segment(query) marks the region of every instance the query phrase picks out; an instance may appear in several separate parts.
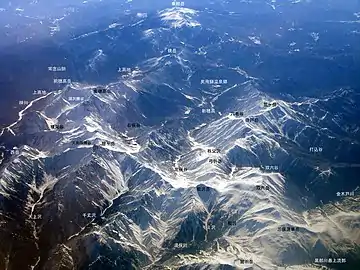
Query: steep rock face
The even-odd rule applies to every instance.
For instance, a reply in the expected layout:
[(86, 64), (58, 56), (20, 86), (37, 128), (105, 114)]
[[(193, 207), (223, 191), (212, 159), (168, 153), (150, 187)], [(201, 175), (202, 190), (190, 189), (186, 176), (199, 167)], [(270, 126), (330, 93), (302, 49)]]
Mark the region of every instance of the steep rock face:
[(196, 213), (190, 213), (184, 220), (181, 225), (180, 229), (178, 233), (175, 237), (174, 241), (182, 242), (186, 243), (193, 242), (200, 242), (205, 240), (205, 233), (203, 221), (200, 218)]
[[(294, 163), (293, 157), (300, 157), (301, 144), (296, 152), (279, 138), (289, 142), (290, 138), (279, 133), (276, 138), (267, 134), (265, 124), (262, 132), (240, 119), (232, 119), (227, 114), (190, 131), (188, 123), (183, 122), (178, 130), (172, 128), (173, 123), (167, 121), (161, 129), (146, 128), (150, 133), (130, 131), (140, 136), (132, 138), (120, 131), (101, 129), (109, 120), (108, 115), (103, 119), (100, 103), (95, 113), (75, 119), (75, 115), (88, 114), (83, 110), (73, 113), (71, 118), (86, 128), (76, 131), (58, 131), (48, 132), (40, 131), (43, 142), (47, 137), (60, 136), (55, 145), (39, 144), (39, 150), (24, 145), (17, 157), (9, 156), (3, 166), (3, 211), (11, 212), (21, 235), (30, 235), (23, 248), (24, 252), (33, 245), (33, 261), (39, 268), (50, 269), (60, 266), (67, 270), (73, 267), (96, 269), (103, 267), (111, 269), (140, 269), (144, 266), (161, 265), (175, 265), (191, 269), (220, 269), (233, 266), (197, 263), (185, 266), (192, 259), (184, 257), (178, 261), (171, 256), (172, 252), (197, 252), (204, 249), (210, 257), (213, 249), (236, 256), (251, 255), (246, 249), (264, 246), (278, 251), (261, 252), (270, 258), (275, 258), (273, 263), (299, 264), (311, 262), (313, 256), (323, 256), (331, 250), (330, 242), (320, 240), (320, 232), (308, 223), (313, 216), (302, 217), (301, 212), (306, 208), (294, 200), (304, 195), (296, 187), (296, 178), (287, 178), (278, 171), (268, 172), (264, 164), (277, 164), (282, 160), (293, 166), (291, 173), (296, 166), (316, 178), (316, 171), (301, 159)], [(275, 226), (299, 226), (303, 229), (302, 234), (290, 236), (280, 235)], [(89, 140), (89, 145), (72, 146), (71, 140)], [(32, 126), (25, 126), (24, 131), (14, 130), (15, 136), (27, 136), (26, 127), (32, 130)], [(113, 137), (118, 139), (115, 145), (101, 144), (103, 140), (110, 141)], [(15, 231), (10, 226), (3, 231), (5, 240), (8, 232)], [(28, 220), (31, 216), (41, 214), (41, 220)], [(349, 224), (357, 223), (355, 216), (349, 217)], [(209, 163), (210, 159), (221, 159), (220, 163)], [(30, 115), (46, 117), (44, 112)], [(257, 186), (263, 186), (265, 190), (257, 190)], [(12, 268), (21, 264), (13, 262)], [(314, 241), (313, 247), (305, 247)], [(128, 145), (132, 139), (135, 146)], [(220, 149), (213, 153), (211, 149)], [(4, 133), (5, 139), (10, 136)], [(9, 226), (13, 223), (8, 219)], [(65, 151), (58, 150), (66, 147)]]

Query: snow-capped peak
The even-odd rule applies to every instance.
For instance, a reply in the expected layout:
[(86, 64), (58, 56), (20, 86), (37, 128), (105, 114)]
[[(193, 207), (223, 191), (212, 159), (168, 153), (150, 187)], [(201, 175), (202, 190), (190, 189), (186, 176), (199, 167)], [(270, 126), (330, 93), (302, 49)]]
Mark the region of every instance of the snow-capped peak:
[(194, 17), (198, 12), (192, 9), (186, 8), (169, 8), (171, 9), (166, 9), (159, 12), (159, 15), (162, 21), (169, 23), (171, 27), (178, 28), (185, 26), (192, 27), (196, 27), (201, 25), (199, 22), (194, 19)]

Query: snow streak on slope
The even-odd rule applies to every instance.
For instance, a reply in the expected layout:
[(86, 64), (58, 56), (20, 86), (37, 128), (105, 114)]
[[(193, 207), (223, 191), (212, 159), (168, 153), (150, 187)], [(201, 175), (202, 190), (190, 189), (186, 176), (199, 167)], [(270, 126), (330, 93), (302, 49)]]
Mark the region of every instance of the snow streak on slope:
[[(75, 84), (52, 94), (35, 101), (23, 112), (21, 118), (2, 134), (4, 139), (22, 136), (27, 146), (20, 149), (21, 153), (7, 162), (2, 172), (2, 195), (12, 199), (16, 184), (25, 184), (28, 188), (26, 211), (31, 215), (35, 212), (49, 213), (58, 205), (61, 209), (56, 218), (61, 218), (70, 209), (66, 198), (51, 199), (51, 195), (65, 189), (74, 192), (78, 211), (93, 211), (104, 220), (100, 223), (82, 219), (75, 228), (61, 228), (65, 236), (62, 241), (69, 249), (62, 249), (59, 242), (50, 242), (59, 248), (54, 250), (66, 257), (81, 259), (83, 255), (76, 252), (76, 246), (89, 246), (88, 241), (111, 247), (114, 253), (135, 252), (141, 258), (140, 265), (154, 270), (158, 265), (179, 266), (194, 264), (225, 264), (240, 267), (239, 260), (252, 258), (254, 266), (272, 269), (284, 262), (294, 265), (308, 263), (311, 270), (312, 256), (326, 256), (328, 250), (336, 250), (329, 239), (335, 235), (345, 244), (351, 246), (356, 237), (349, 226), (341, 223), (344, 218), (354, 225), (360, 217), (355, 209), (342, 208), (330, 213), (315, 209), (309, 210), (303, 207), (299, 189), (279, 171), (264, 171), (263, 166), (289, 156), (289, 151), (268, 131), (272, 130), (294, 143), (300, 137), (299, 133), (293, 137), (286, 133), (285, 124), (290, 121), (301, 127), (303, 120), (300, 110), (294, 110), (298, 106), (313, 106), (321, 100), (309, 100), (292, 104), (277, 100), (278, 105), (270, 109), (259, 106), (266, 97), (249, 84), (245, 84), (236, 102), (252, 117), (258, 117), (259, 123), (246, 122), (244, 117), (237, 117), (227, 114), (208, 120), (190, 130), (181, 127), (176, 130), (163, 123), (160, 128), (144, 127), (137, 131), (126, 130), (126, 119), (118, 119), (119, 115), (127, 115), (130, 109), (136, 113), (131, 115), (140, 121), (144, 121), (141, 111), (129, 102), (140, 95), (124, 83), (108, 85), (106, 89), (111, 90), (106, 94), (92, 94), (94, 86)], [(96, 265), (102, 256), (111, 258), (111, 254), (104, 255), (101, 250), (88, 259), (88, 265)], [(34, 182), (33, 162), (40, 162), (40, 169), (46, 174)], [(299, 232), (285, 234), (277, 229), (282, 226), (299, 227)], [(68, 102), (68, 96), (83, 95), (86, 101), (75, 103)], [(62, 123), (65, 129), (58, 131), (49, 131), (49, 123)], [(180, 242), (190, 246), (181, 249), (179, 257), (167, 256), (180, 251), (173, 247)], [(46, 236), (34, 226), (34, 238), (36, 242)], [(36, 116), (39, 124), (35, 127), (27, 125), (27, 118)], [(217, 101), (233, 91), (240, 91), (235, 86), (217, 97)], [(202, 251), (198, 256), (192, 256), (186, 252), (187, 248)], [(74, 146), (72, 141), (90, 141), (91, 145)], [(19, 171), (33, 175), (25, 181)], [(69, 218), (73, 220), (79, 219), (74, 212)], [(220, 149), (215, 153), (209, 153), (208, 149)], [(44, 226), (53, 226), (53, 222), (48, 221)], [(46, 264), (57, 263), (56, 258)], [(115, 143), (102, 145), (102, 141)], [(327, 227), (329, 220), (335, 225)], [(194, 104), (186, 105), (195, 110)], [(258, 190), (259, 185), (267, 188)], [(31, 131), (32, 137), (25, 136)], [(40, 262), (44, 255), (39, 254)], [(89, 195), (92, 199), (86, 202)]]

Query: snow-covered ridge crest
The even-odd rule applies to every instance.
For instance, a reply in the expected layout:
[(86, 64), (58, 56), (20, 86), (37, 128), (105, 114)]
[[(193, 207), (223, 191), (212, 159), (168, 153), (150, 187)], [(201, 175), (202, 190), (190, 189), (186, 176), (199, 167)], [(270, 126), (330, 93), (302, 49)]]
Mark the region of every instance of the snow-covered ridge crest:
[(179, 28), (184, 26), (193, 27), (202, 26), (199, 22), (194, 19), (194, 17), (198, 12), (195, 10), (187, 8), (168, 8), (170, 9), (166, 9), (159, 12), (159, 16), (161, 20), (166, 22), (170, 24), (172, 26), (170, 27)]

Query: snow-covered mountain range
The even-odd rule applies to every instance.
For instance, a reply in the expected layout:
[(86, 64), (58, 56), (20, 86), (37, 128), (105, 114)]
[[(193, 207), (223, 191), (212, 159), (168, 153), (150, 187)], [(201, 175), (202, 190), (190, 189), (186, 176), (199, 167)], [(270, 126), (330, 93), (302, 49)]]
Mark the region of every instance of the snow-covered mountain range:
[[(18, 120), (2, 129), (0, 139), (2, 155), (0, 169), (0, 269), (279, 269), (308, 269), (354, 267), (359, 264), (360, 224), (359, 185), (360, 166), (359, 91), (355, 86), (356, 79), (347, 81), (351, 85), (339, 85), (346, 79), (339, 74), (339, 84), (328, 88), (329, 81), (318, 82), (311, 76), (299, 80), (307, 71), (302, 69), (311, 62), (318, 68), (326, 63), (336, 72), (339, 65), (346, 64), (344, 58), (356, 55), (358, 49), (345, 46), (344, 55), (338, 55), (336, 42), (328, 53), (320, 50), (318, 45), (326, 31), (319, 35), (307, 33), (308, 40), (296, 40), (296, 45), (280, 44), (277, 38), (295, 38), (292, 33), (309, 31), (291, 22), (272, 32), (270, 24), (257, 32), (246, 25), (236, 26), (244, 21), (241, 15), (209, 8), (173, 7), (168, 7), (146, 15), (130, 12), (121, 20), (102, 23), (95, 28), (63, 34), (69, 40), (59, 43), (64, 50), (76, 52), (79, 59), (74, 62), (75, 80), (60, 89), (34, 99), (19, 112)], [(275, 91), (283, 81), (298, 83), (304, 90)], [(118, 74), (116, 57), (123, 58), (123, 65), (131, 66), (131, 70)], [(96, 83), (96, 77), (108, 72), (108, 67), (114, 67), (114, 74), (106, 74), (108, 82)], [(276, 1), (263, 1), (272, 13), (281, 8)], [(236, 5), (232, 1), (225, 2), (215, 1), (214, 6)], [(289, 1), (289, 5), (310, 4), (303, 1)], [(311, 60), (304, 65), (302, 58), (311, 55)], [(256, 6), (260, 1), (244, 1)], [(348, 37), (349, 43), (358, 37)], [(287, 70), (295, 62), (298, 66)], [(325, 75), (317, 70), (319, 78)], [(354, 72), (350, 66), (347, 74)]]

